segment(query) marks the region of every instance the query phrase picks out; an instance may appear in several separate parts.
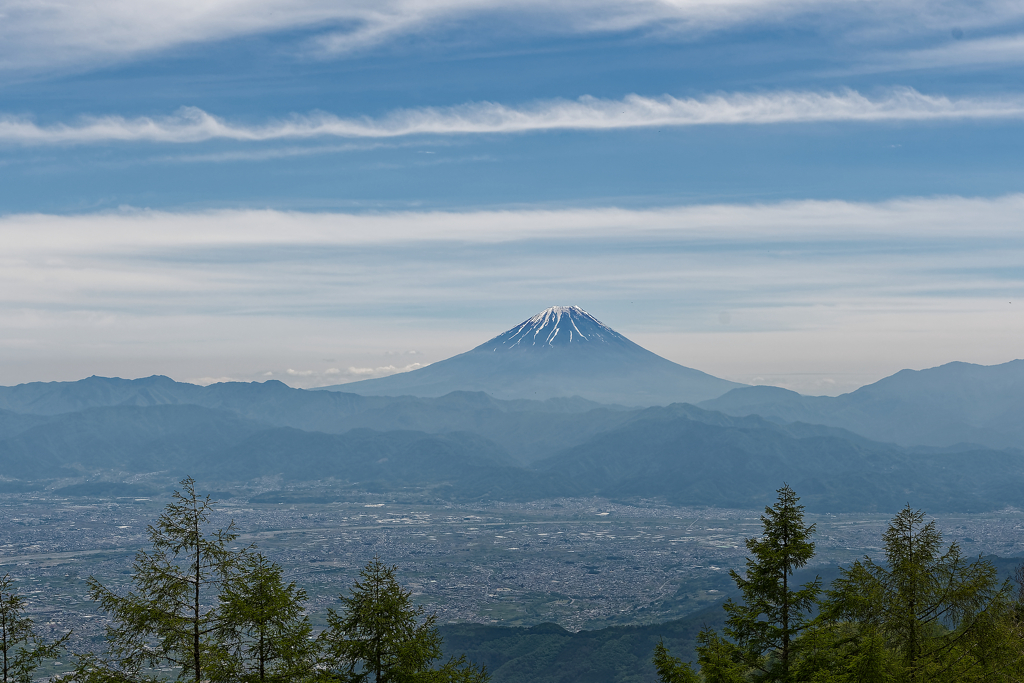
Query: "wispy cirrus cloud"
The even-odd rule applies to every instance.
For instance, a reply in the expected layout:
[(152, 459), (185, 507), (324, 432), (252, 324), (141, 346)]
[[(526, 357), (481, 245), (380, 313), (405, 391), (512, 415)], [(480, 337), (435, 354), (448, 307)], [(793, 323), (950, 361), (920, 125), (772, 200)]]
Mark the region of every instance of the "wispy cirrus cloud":
[[(499, 211), (405, 211), (372, 213), (292, 212), (269, 210), (214, 210), (189, 213), (127, 209), (122, 211), (68, 216), (22, 214), (0, 217), (4, 249), (0, 254), (0, 268), (15, 268), (27, 263), (61, 265), (84, 258), (139, 263), (171, 253), (193, 268), (205, 268), (208, 260), (195, 257), (221, 252), (260, 255), (254, 263), (262, 262), (265, 255), (281, 254), (281, 262), (291, 264), (293, 250), (338, 249), (358, 254), (360, 249), (393, 250), (404, 245), (500, 245), (512, 242), (536, 243), (583, 240), (608, 241), (627, 237), (631, 242), (661, 244), (666, 241), (731, 242), (775, 240), (825, 244), (898, 240), (923, 240), (971, 238), (1001, 240), (1020, 236), (1020, 216), (1024, 214), (1024, 195), (1017, 194), (994, 198), (939, 197), (897, 199), (875, 203), (840, 201), (795, 201), (766, 204), (711, 204), (638, 210), (615, 208), (531, 209)], [(20, 289), (12, 282), (7, 296), (17, 296)]]
[(713, 125), (760, 125), (790, 123), (920, 121), (1024, 118), (1024, 95), (981, 98), (956, 98), (925, 94), (911, 88), (897, 88), (874, 98), (849, 89), (835, 92), (784, 91), (780, 92), (716, 94), (698, 98), (628, 96), (618, 101), (587, 96), (574, 100), (546, 100), (518, 107), (490, 102), (469, 103), (455, 106), (401, 109), (381, 117), (344, 118), (321, 112), (296, 116), (255, 126), (233, 123), (194, 107), (184, 107), (174, 115), (160, 118), (84, 117), (74, 124), (40, 125), (25, 117), (0, 117), (0, 141), (28, 145), (92, 144), (114, 142), (193, 143), (217, 139), (250, 142), (323, 138), (393, 138), (416, 135), (504, 134), (554, 130), (609, 130), (648, 127), (671, 127)]
[(791, 24), (804, 16), (817, 23), (842, 26), (869, 33), (891, 33), (896, 25), (901, 35), (932, 31), (937, 26), (961, 25), (966, 27), (1005, 26), (1024, 15), (1021, 3), (1008, 0), (979, 0), (971, 3), (942, 0), (632, 0), (334, 0), (166, 0), (141, 6), (130, 0), (96, 0), (92, 2), (23, 2), (9, 0), (0, 3), (0, 68), (16, 69), (73, 66), (124, 60), (185, 45), (225, 40), (241, 36), (305, 29), (314, 33), (309, 48), (325, 54), (341, 54), (392, 41), (402, 36), (441, 30), (450, 25), (476, 20), (513, 20), (529, 32), (572, 34), (648, 29), (661, 33), (690, 34), (760, 22)]
[(772, 11), (787, 13), (810, 4), (805, 0), (734, 0), (730, 2), (677, 2), (657, 0), (594, 0), (585, 3), (577, 0), (521, 0), (517, 2), (485, 0), (226, 0), (171, 0), (147, 5), (144, 11), (127, 0), (99, 0), (88, 3), (0, 3), (0, 68), (42, 68), (85, 62), (117, 61), (182, 45), (216, 41), (241, 36), (308, 28), (316, 31), (310, 48), (325, 54), (345, 53), (392, 40), (398, 36), (419, 33), (473, 17), (497, 13), (512, 13), (522, 18), (543, 16), (545, 21), (537, 23), (549, 31), (556, 26), (567, 32), (626, 29), (674, 17), (696, 24), (733, 22)]
[(899, 52), (884, 52), (870, 56), (864, 64), (847, 70), (847, 73), (873, 73), (919, 69), (929, 69), (1016, 64), (1024, 63), (1024, 34), (1017, 33), (1009, 35), (1000, 35), (962, 40), (947, 41), (943, 44), (923, 49), (910, 50)]

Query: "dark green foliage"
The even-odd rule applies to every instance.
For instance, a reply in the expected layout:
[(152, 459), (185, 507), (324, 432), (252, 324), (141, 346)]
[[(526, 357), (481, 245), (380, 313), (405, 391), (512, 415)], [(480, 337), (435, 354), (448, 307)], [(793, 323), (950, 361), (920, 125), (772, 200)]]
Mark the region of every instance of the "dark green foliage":
[(1011, 597), (1008, 586), (999, 584), (996, 568), (983, 558), (968, 562), (955, 542), (943, 549), (942, 538), (933, 521), (925, 522), (925, 513), (906, 507), (894, 518), (884, 536), (884, 562), (880, 564), (867, 557), (842, 572), (828, 592), (820, 620), (823, 625), (813, 636), (821, 639), (825, 628), (838, 646), (834, 673), (850, 680), (941, 681), (987, 680), (987, 673), (1006, 668), (1005, 632), (1010, 614)]
[(54, 658), (58, 656), (70, 634), (66, 634), (57, 641), (47, 644), (34, 631), (32, 619), (24, 615), (26, 604), (24, 598), (14, 590), (13, 581), (8, 573), (0, 578), (0, 652), (2, 656), (0, 672), (0, 683), (28, 683), (32, 680), (34, 672), (44, 660)]
[(681, 659), (671, 656), (663, 641), (659, 641), (654, 651), (653, 662), (659, 679), (664, 683), (699, 683), (699, 678), (689, 663), (684, 663)]
[(363, 570), (350, 596), (342, 596), (343, 614), (329, 609), (327, 629), (313, 640), (312, 627), (303, 610), (306, 592), (282, 579), (282, 568), (249, 547), (238, 550), (229, 547), (237, 537), (232, 527), (208, 532), (212, 501), (196, 494), (194, 479), (185, 478), (155, 525), (148, 527), (152, 549), (137, 552), (133, 566), (132, 590), (122, 596), (90, 577), (91, 595), (111, 616), (113, 624), (107, 628), (108, 652), (104, 655), (82, 654), (68, 680), (78, 683), (152, 683), (166, 679), (158, 667), (178, 668), (178, 681), (225, 683), (293, 683), (321, 681), (392, 683), (487, 683), (486, 670), (469, 664), (465, 656), (451, 657), (441, 666), (431, 666), (442, 657), (441, 640), (434, 617), (413, 606), (409, 594), (395, 580), (395, 570), (376, 559)]
[(436, 616), (412, 604), (411, 593), (401, 588), (395, 577), (396, 567), (386, 565), (375, 557), (360, 573), (361, 580), (355, 581), (350, 596), (340, 596), (343, 605), (341, 613), (328, 609), (328, 627), (319, 637), (323, 665), (332, 680), (354, 683), (486, 683), (489, 679), (485, 669), (479, 669), (467, 663), (465, 657), (452, 658), (438, 669), (431, 668), (433, 663), (442, 657), (442, 638), (436, 626)]
[(222, 614), (217, 607), (219, 594), (238, 577), (243, 554), (228, 548), (237, 536), (232, 526), (211, 532), (207, 530), (212, 501), (196, 494), (194, 479), (181, 480), (182, 492), (176, 491), (155, 525), (148, 526), (151, 549), (137, 552), (133, 563), (132, 590), (123, 595), (105, 587), (94, 578), (89, 579), (91, 595), (111, 617), (113, 622), (107, 630), (109, 652), (106, 657), (81, 657), (75, 676), (77, 680), (96, 682), (159, 679), (153, 668), (160, 666), (180, 667), (178, 680), (198, 682), (208, 679), (224, 656), (218, 634), (222, 633)]
[(794, 680), (839, 683), (881, 683), (890, 681), (892, 654), (885, 639), (879, 631), (867, 625), (850, 623), (832, 623), (819, 620), (810, 624), (795, 643), (797, 657), (793, 667)]
[[(803, 524), (803, 507), (792, 488), (786, 485), (777, 490), (776, 504), (766, 508), (761, 518), (762, 536), (745, 540), (751, 555), (747, 560), (745, 577), (734, 571), (729, 573), (742, 595), (742, 604), (730, 599), (722, 605), (727, 615), (725, 629), (726, 639), (710, 628), (704, 628), (698, 636), (697, 654), (702, 676), (706, 682), (729, 683), (748, 679), (787, 682), (793, 680), (794, 642), (806, 625), (821, 588), (819, 577), (800, 587), (793, 580), (794, 571), (805, 566), (814, 554), (814, 543), (809, 540), (815, 526)], [(673, 675), (682, 675), (682, 669), (669, 667), (659, 673), (663, 683), (674, 683)], [(669, 653), (656, 651), (655, 657), (667, 657)]]
[(705, 683), (740, 683), (747, 680), (745, 674), (749, 668), (742, 661), (744, 653), (736, 645), (722, 637), (718, 632), (706, 626), (698, 635), (697, 646), (698, 660), (701, 676)]
[(302, 610), (307, 594), (294, 583), (285, 584), (282, 578), (282, 568), (256, 552), (250, 552), (246, 557), (237, 574), (225, 582), (220, 598), (218, 644), (223, 657), (214, 664), (211, 680), (245, 683), (285, 683), (310, 679), (315, 672), (316, 656), (314, 644), (311, 640), (312, 626)]
[(446, 652), (465, 652), (470, 659), (486, 665), (494, 683), (656, 683), (659, 679), (651, 657), (652, 650), (661, 642), (669, 650), (679, 653), (692, 652), (703, 623), (721, 625), (724, 612), (716, 605), (684, 618), (658, 624), (619, 626), (587, 631), (571, 632), (551, 622), (530, 627), (511, 627), (474, 624), (453, 624), (440, 627)]
[[(995, 564), (985, 559), (966, 560), (955, 542), (945, 548), (934, 521), (926, 522), (923, 512), (906, 507), (893, 519), (883, 537), (884, 561), (879, 564), (868, 558), (842, 569), (819, 604), (820, 579), (794, 590), (787, 579), (813, 556), (814, 546), (809, 540), (814, 525), (804, 527), (794, 491), (784, 485), (774, 506), (765, 510), (763, 536), (746, 540), (750, 553), (745, 577), (731, 573), (743, 595), (743, 604), (727, 601), (726, 639), (710, 628), (700, 632), (697, 648), (701, 679), (706, 683), (740, 683), (744, 681), (809, 681), (819, 683), (951, 683), (1019, 680), (1024, 668), (1024, 566), (1017, 570), (1018, 592), (1014, 597), (1008, 583), (1000, 584)], [(683, 682), (690, 669), (659, 646), (653, 654), (663, 683)], [(807, 617), (816, 605), (821, 612), (812, 620)]]
[(766, 508), (761, 520), (763, 526), (761, 538), (747, 538), (746, 546), (752, 555), (746, 562), (746, 575), (729, 572), (743, 596), (743, 604), (729, 600), (723, 605), (727, 615), (725, 634), (737, 644), (739, 657), (746, 665), (759, 672), (765, 681), (791, 681), (792, 642), (805, 626), (821, 587), (819, 578), (799, 588), (791, 581), (795, 570), (804, 566), (814, 556), (814, 543), (809, 540), (815, 526), (803, 525), (803, 506), (798, 504), (799, 499), (788, 484), (777, 490), (778, 499), (774, 505)]

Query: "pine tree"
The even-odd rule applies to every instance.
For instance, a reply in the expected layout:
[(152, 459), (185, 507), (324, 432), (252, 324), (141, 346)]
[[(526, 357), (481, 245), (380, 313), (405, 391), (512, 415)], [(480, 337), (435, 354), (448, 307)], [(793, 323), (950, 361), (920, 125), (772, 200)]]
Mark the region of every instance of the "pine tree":
[[(838, 625), (851, 633), (846, 639), (846, 655), (839, 672), (850, 672), (852, 664), (871, 665), (871, 676), (880, 679), (912, 682), (982, 680), (1003, 668), (1007, 661), (1006, 630), (1012, 615), (1008, 585), (1000, 586), (994, 565), (980, 558), (968, 563), (955, 541), (943, 550), (942, 537), (933, 520), (926, 523), (924, 513), (907, 506), (893, 519), (883, 537), (884, 563), (876, 563), (868, 557), (841, 571), (822, 606), (822, 621)], [(879, 652), (879, 643), (884, 643), (885, 652)]]
[[(749, 671), (755, 679), (784, 682), (794, 680), (791, 671), (794, 661), (793, 642), (808, 623), (808, 614), (815, 604), (822, 587), (819, 578), (800, 587), (793, 586), (791, 580), (795, 570), (804, 566), (814, 555), (814, 543), (809, 540), (815, 525), (804, 526), (803, 507), (795, 493), (787, 484), (777, 491), (778, 500), (761, 515), (762, 536), (745, 540), (752, 557), (748, 557), (746, 576), (731, 570), (731, 576), (743, 595), (743, 605), (728, 599), (723, 606), (728, 615), (724, 631), (727, 638), (706, 627), (698, 636), (697, 650), (701, 678), (709, 683), (731, 683), (745, 680)], [(662, 644), (658, 646), (655, 663), (663, 682), (685, 681), (689, 665), (671, 657)]]
[(464, 656), (451, 659), (438, 669), (431, 669), (431, 664), (442, 657), (442, 640), (436, 625), (436, 615), (426, 614), (423, 607), (413, 607), (410, 592), (401, 588), (396, 579), (397, 567), (385, 565), (379, 558), (374, 558), (360, 573), (361, 580), (356, 581), (349, 596), (339, 596), (344, 608), (340, 614), (332, 608), (328, 610), (328, 627), (320, 636), (323, 664), (332, 680), (356, 683), (410, 683), (417, 681), (444, 683), (485, 683), (489, 678), (484, 669), (479, 669), (467, 663)]
[(197, 682), (207, 680), (215, 662), (224, 658), (214, 637), (222, 626), (217, 597), (227, 583), (237, 576), (244, 553), (228, 548), (237, 537), (233, 522), (225, 529), (208, 532), (213, 501), (196, 493), (194, 479), (181, 480), (182, 492), (176, 491), (155, 524), (147, 527), (152, 549), (137, 552), (133, 565), (132, 590), (123, 596), (105, 587), (94, 577), (89, 578), (90, 594), (112, 618), (113, 624), (107, 628), (108, 656), (103, 658), (86, 655), (80, 658), (75, 678), (84, 681), (156, 680), (157, 676), (151, 669), (161, 665), (180, 668), (178, 679)]
[(794, 570), (805, 566), (814, 555), (814, 543), (809, 540), (816, 526), (803, 524), (803, 506), (798, 504), (799, 499), (788, 484), (777, 490), (778, 498), (774, 505), (766, 508), (761, 520), (763, 527), (761, 537), (746, 539), (746, 547), (753, 555), (747, 559), (745, 577), (733, 570), (731, 576), (743, 595), (743, 605), (730, 600), (723, 604), (728, 616), (724, 632), (738, 647), (738, 655), (741, 660), (760, 674), (760, 678), (773, 681), (789, 681), (793, 659), (792, 642), (808, 622), (808, 614), (815, 604), (822, 587), (819, 578), (798, 588), (791, 583)]
[(312, 628), (308, 618), (303, 615), (303, 605), (307, 593), (293, 583), (285, 584), (282, 578), (282, 568), (259, 553), (254, 552), (249, 554), (238, 575), (227, 582), (221, 595), (220, 628), (218, 636), (225, 656), (210, 680), (239, 681), (243, 683), (287, 682), (307, 680), (313, 676), (316, 662), (315, 649), (310, 639)]
[(43, 660), (57, 657), (71, 633), (66, 634), (55, 642), (47, 644), (35, 633), (32, 619), (24, 615), (26, 604), (25, 599), (14, 590), (13, 579), (6, 573), (0, 580), (0, 654), (2, 654), (2, 671), (0, 677), (0, 683), (28, 683), (32, 680), (33, 674)]

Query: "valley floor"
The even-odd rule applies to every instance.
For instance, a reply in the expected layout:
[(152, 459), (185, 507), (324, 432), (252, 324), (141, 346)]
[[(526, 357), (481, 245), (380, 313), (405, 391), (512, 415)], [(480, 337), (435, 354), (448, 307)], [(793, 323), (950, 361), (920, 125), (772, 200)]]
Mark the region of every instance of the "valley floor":
[[(562, 499), (524, 504), (403, 503), (366, 494), (347, 502), (323, 504), (254, 503), (233, 497), (220, 504), (215, 526), (226, 526), (233, 518), (241, 534), (240, 543), (254, 542), (310, 594), (310, 612), (317, 623), (373, 555), (399, 567), (399, 578), (421, 604), (438, 613), (440, 623), (466, 622), (524, 626), (553, 621), (572, 631), (620, 624), (661, 622), (691, 614), (719, 600), (732, 586), (727, 570), (741, 568), (746, 554), (743, 539), (760, 531), (759, 511), (617, 503), (598, 499)], [(134, 551), (147, 545), (146, 527), (163, 510), (165, 499), (56, 498), (40, 492), (0, 496), (0, 573), (10, 572), (24, 588), (36, 622), (54, 634), (73, 627), (79, 646), (100, 633), (104, 619), (86, 596), (85, 579), (93, 574), (109, 587), (126, 583)], [(1024, 512), (1013, 509), (995, 513), (935, 516), (947, 541), (959, 540), (967, 555), (992, 554), (1008, 557), (1024, 555)], [(807, 515), (807, 521), (817, 523), (815, 564), (825, 569), (867, 555), (877, 556), (888, 514)]]

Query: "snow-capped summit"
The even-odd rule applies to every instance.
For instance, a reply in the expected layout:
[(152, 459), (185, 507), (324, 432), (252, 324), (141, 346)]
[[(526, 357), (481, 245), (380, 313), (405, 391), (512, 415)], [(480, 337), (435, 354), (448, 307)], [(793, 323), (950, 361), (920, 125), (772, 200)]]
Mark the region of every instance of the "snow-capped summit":
[(489, 347), (494, 351), (522, 349), (528, 347), (554, 347), (575, 344), (613, 344), (630, 343), (627, 339), (598, 320), (578, 306), (552, 306), (526, 320), (515, 327), (476, 348), (481, 349)]
[(672, 362), (639, 346), (577, 306), (554, 306), (534, 315), (518, 325), (467, 352), (411, 372), (335, 386), (326, 389), (365, 395), (408, 395), (436, 398), (454, 391), (481, 391), (500, 399), (540, 399), (579, 396), (597, 402), (635, 406), (664, 405), (675, 402), (696, 402), (715, 398), (740, 385)]

